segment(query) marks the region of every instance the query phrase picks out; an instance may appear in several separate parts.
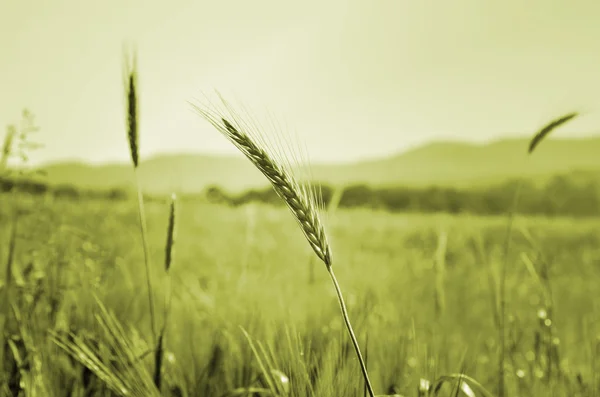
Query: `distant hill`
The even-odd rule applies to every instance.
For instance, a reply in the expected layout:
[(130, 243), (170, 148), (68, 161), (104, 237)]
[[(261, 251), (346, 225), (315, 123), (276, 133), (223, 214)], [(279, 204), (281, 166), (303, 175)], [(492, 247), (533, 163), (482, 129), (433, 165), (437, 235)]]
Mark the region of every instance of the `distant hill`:
[[(526, 152), (528, 141), (524, 139), (507, 139), (481, 145), (455, 142), (435, 142), (389, 157), (351, 163), (331, 165), (315, 164), (311, 165), (311, 173), (316, 180), (336, 184), (348, 184), (363, 183), (375, 186), (405, 185), (416, 186), (432, 185), (460, 187), (491, 184), (517, 177), (545, 178), (552, 174), (584, 170), (600, 170), (600, 137), (580, 139), (548, 139), (541, 144), (533, 155), (528, 156)], [(140, 165), (141, 184), (148, 193), (188, 192), (199, 192), (209, 185), (218, 185), (227, 190), (235, 192), (254, 187), (264, 187), (267, 180), (243, 157), (219, 156), (199, 154), (163, 155), (150, 158)], [(68, 184), (88, 188), (106, 189), (132, 186), (133, 172), (128, 164), (111, 164), (96, 166), (81, 163), (65, 162), (48, 164), (43, 167), (47, 173), (47, 181), (52, 184)]]

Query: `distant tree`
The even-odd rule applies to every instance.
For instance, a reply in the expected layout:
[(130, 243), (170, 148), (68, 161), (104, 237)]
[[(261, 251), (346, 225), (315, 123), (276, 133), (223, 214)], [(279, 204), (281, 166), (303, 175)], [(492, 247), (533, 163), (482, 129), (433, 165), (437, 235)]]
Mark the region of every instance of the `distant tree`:
[(71, 185), (66, 184), (62, 184), (57, 186), (52, 189), (55, 197), (59, 198), (78, 199), (80, 198), (80, 193), (77, 188)]
[(34, 195), (40, 195), (46, 193), (48, 190), (48, 185), (42, 182), (31, 180), (33, 179), (22, 179), (15, 184), (20, 191)]
[(569, 204), (569, 200), (568, 196), (574, 194), (574, 188), (565, 175), (556, 175), (545, 185), (546, 204), (549, 214), (553, 215), (563, 213), (568, 209)]
[(110, 200), (117, 201), (126, 200), (127, 198), (127, 193), (124, 189), (116, 188), (112, 188), (114, 189), (110, 189), (107, 193), (107, 198)]
[(0, 192), (6, 193), (11, 191), (13, 188), (15, 184), (14, 180), (6, 177), (0, 177)]
[(212, 203), (216, 203), (220, 204), (231, 203), (231, 201), (227, 194), (223, 190), (217, 186), (211, 185), (206, 188), (204, 194), (208, 201)]
[[(354, 207), (377, 208), (395, 212), (436, 212), (459, 213), (465, 212), (484, 215), (496, 215), (505, 214), (514, 208), (517, 190), (520, 189), (516, 210), (521, 214), (589, 216), (600, 213), (600, 181), (588, 178), (578, 181), (564, 175), (553, 178), (544, 188), (540, 188), (530, 180), (513, 179), (498, 185), (485, 188), (466, 188), (462, 189), (432, 186), (424, 188), (394, 187), (372, 188), (365, 184), (346, 186), (339, 202), (339, 207)], [(207, 192), (214, 202), (228, 202), (236, 206), (251, 202), (260, 202), (275, 205), (283, 205), (272, 188), (258, 189), (251, 189), (233, 197), (228, 197), (219, 189), (214, 187)], [(326, 198), (332, 191), (325, 185), (321, 185), (321, 192)], [(327, 204), (327, 199), (322, 200)]]
[(371, 188), (368, 185), (363, 184), (359, 185), (352, 185), (345, 188), (343, 196), (340, 201), (340, 207), (354, 207), (363, 206), (372, 208), (377, 207), (380, 201), (376, 196)]
[(322, 202), (325, 207), (327, 207), (331, 201), (334, 193), (334, 189), (326, 183), (318, 182), (310, 184), (310, 188), (319, 195)]
[(459, 191), (458, 189), (451, 188), (447, 190), (447, 197), (446, 201), (447, 205), (447, 211), (451, 213), (460, 213), (465, 211), (465, 207), (469, 206), (469, 197), (468, 192)]
[(398, 187), (394, 188), (390, 187), (379, 189), (375, 194), (379, 197), (380, 201), (385, 209), (392, 211), (406, 211), (410, 209), (413, 204), (413, 200), (414, 196), (410, 190), (406, 188)]

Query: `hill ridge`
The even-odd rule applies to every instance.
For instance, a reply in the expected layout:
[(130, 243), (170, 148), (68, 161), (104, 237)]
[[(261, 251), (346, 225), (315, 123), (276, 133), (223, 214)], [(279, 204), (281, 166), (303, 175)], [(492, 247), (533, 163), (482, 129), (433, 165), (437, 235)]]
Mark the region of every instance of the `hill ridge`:
[[(311, 173), (318, 181), (332, 184), (409, 185), (467, 185), (475, 183), (495, 182), (520, 176), (546, 175), (583, 169), (600, 169), (600, 135), (583, 138), (554, 138), (546, 140), (534, 155), (527, 156), (527, 138), (506, 138), (484, 143), (456, 141), (433, 141), (389, 156), (332, 164), (315, 162), (310, 164)], [(156, 193), (167, 193), (171, 191), (198, 192), (210, 185), (218, 185), (229, 191), (239, 191), (254, 187), (266, 186), (265, 178), (241, 155), (181, 152), (175, 153), (155, 154), (142, 161), (140, 167), (140, 178), (145, 191)], [(132, 184), (133, 173), (128, 163), (113, 162), (102, 164), (87, 163), (82, 160), (70, 160), (46, 163), (40, 167), (47, 172), (47, 181), (51, 184), (67, 184), (89, 188), (107, 189)]]

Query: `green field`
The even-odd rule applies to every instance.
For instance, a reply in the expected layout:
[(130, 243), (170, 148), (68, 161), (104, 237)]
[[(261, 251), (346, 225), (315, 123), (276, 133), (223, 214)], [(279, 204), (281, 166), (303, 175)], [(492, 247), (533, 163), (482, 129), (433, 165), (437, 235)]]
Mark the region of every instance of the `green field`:
[[(216, 396), (237, 395), (233, 391), (247, 386), (266, 387), (256, 380), (261, 371), (260, 362), (289, 376), (290, 396), (363, 396), (364, 382), (339, 311), (338, 302), (323, 264), (316, 259), (287, 209), (256, 205), (231, 208), (192, 201), (179, 203), (174, 260), (169, 273), (173, 299), (164, 342), (163, 395)], [(481, 383), (493, 396), (498, 394), (499, 362), (498, 279), (504, 259), (507, 217), (479, 217), (439, 215), (408, 215), (342, 209), (324, 219), (333, 250), (333, 264), (347, 302), (376, 393), (417, 396), (420, 379), (436, 380), (439, 376), (463, 372)], [(79, 335), (90, 335), (99, 341), (99, 357), (117, 374), (124, 369), (108, 361), (107, 345), (112, 344), (96, 318), (99, 307), (94, 294), (126, 329), (134, 354), (140, 356), (136, 374), (151, 384), (153, 363), (150, 324), (142, 245), (136, 202), (75, 201), (22, 197), (17, 202), (8, 194), (0, 196), (1, 280), (5, 279), (15, 204), (28, 212), (19, 218), (10, 295), (0, 295), (4, 314), (8, 296), (11, 308), (7, 330), (12, 339), (6, 355), (3, 380), (20, 380), (33, 396), (110, 395), (52, 340), (50, 330), (70, 330)], [(600, 220), (529, 218), (516, 216), (506, 264), (506, 346), (505, 367), (507, 396), (596, 396), (600, 390)], [(162, 324), (167, 279), (163, 264), (168, 214), (167, 203), (146, 203), (148, 235), (158, 325)], [(11, 366), (15, 355), (22, 364), (20, 372)], [(549, 312), (549, 322), (539, 318), (543, 311)], [(452, 395), (450, 386), (438, 395)], [(476, 396), (484, 395), (471, 383)]]

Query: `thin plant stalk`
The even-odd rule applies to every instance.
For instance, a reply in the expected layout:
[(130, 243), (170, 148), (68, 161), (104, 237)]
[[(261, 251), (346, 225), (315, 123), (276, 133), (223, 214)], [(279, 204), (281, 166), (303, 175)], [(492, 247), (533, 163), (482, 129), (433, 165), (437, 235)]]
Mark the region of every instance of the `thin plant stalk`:
[(505, 325), (506, 319), (506, 281), (508, 262), (508, 257), (510, 250), (510, 243), (512, 239), (512, 234), (515, 215), (516, 214), (523, 184), (523, 179), (521, 179), (517, 187), (514, 198), (512, 208), (509, 213), (506, 232), (503, 254), (503, 260), (501, 268), (500, 283), (499, 321), (499, 333), (500, 349), (498, 375), (498, 390), (499, 396), (505, 396), (505, 375), (504, 370), (506, 355), (505, 349), (506, 345)]
[[(17, 194), (17, 181), (14, 181), (15, 185), (12, 190), (11, 194), (14, 206), (12, 222), (5, 273), (5, 284), (2, 299), (0, 302), (0, 326), (0, 335), (2, 340), (0, 343), (0, 375), (4, 374), (5, 356), (8, 345), (8, 339), (5, 339), (9, 331), (12, 301), (12, 297), (11, 293), (13, 280), (13, 265), (16, 246), (18, 220), (19, 218), (19, 210)], [(13, 142), (16, 135), (16, 128), (11, 125), (7, 127), (7, 132), (4, 140), (0, 157), (0, 178), (7, 169), (7, 162), (13, 150)]]
[[(515, 215), (517, 212), (524, 180), (520, 179), (515, 194), (512, 208), (509, 213), (504, 248), (504, 255), (501, 269), (499, 293), (500, 297), (499, 308), (500, 315), (499, 322), (499, 335), (500, 347), (498, 375), (498, 393), (499, 397), (505, 397), (505, 376), (504, 369), (506, 353), (505, 351), (506, 343), (505, 327), (506, 321), (506, 281), (510, 243), (512, 239), (512, 233)], [(537, 146), (554, 130), (570, 121), (580, 114), (577, 112), (571, 112), (546, 124), (546, 125), (536, 132), (530, 141), (527, 151), (528, 155), (532, 155)]]
[[(368, 370), (368, 365), (369, 343), (369, 336), (368, 329), (365, 334), (365, 366)], [(367, 396), (368, 388), (367, 384), (365, 381), (363, 392), (363, 396), (365, 397)]]
[(127, 63), (125, 69), (126, 118), (127, 135), (134, 174), (137, 195), (139, 222), (144, 254), (144, 260), (148, 293), (151, 328), (153, 343), (157, 340), (153, 290), (151, 277), (149, 253), (146, 222), (143, 197), (138, 170), (139, 162), (139, 110), (137, 60), (134, 55), (132, 61)]
[(151, 274), (148, 242), (147, 233), (147, 226), (145, 214), (143, 195), (140, 185), (138, 173), (136, 167), (135, 174), (136, 186), (137, 194), (138, 210), (140, 230), (142, 239), (145, 269), (147, 285), (149, 306), (151, 327), (153, 341), (156, 341), (157, 335), (156, 328), (153, 287)]
[(438, 235), (438, 246), (435, 255), (434, 263), (435, 281), (435, 308), (436, 316), (439, 320), (445, 311), (446, 307), (445, 279), (446, 277), (446, 262), (445, 260), (447, 252), (447, 241), (448, 237), (445, 230), (441, 230)]
[(327, 270), (333, 283), (340, 306), (341, 312), (347, 329), (356, 353), (358, 359), (368, 392), (371, 397), (375, 396), (373, 388), (369, 378), (366, 363), (362, 355), (359, 344), (353, 329), (342, 293), (341, 289), (333, 270), (332, 266), (327, 266)]
[(161, 372), (164, 353), (164, 347), (166, 336), (166, 329), (171, 308), (172, 299), (171, 280), (170, 270), (173, 258), (175, 239), (175, 209), (176, 197), (173, 193), (171, 197), (169, 216), (167, 231), (167, 239), (165, 249), (165, 269), (166, 273), (165, 288), (164, 317), (162, 328), (159, 335), (155, 355), (155, 362), (154, 383), (159, 391), (161, 388)]

